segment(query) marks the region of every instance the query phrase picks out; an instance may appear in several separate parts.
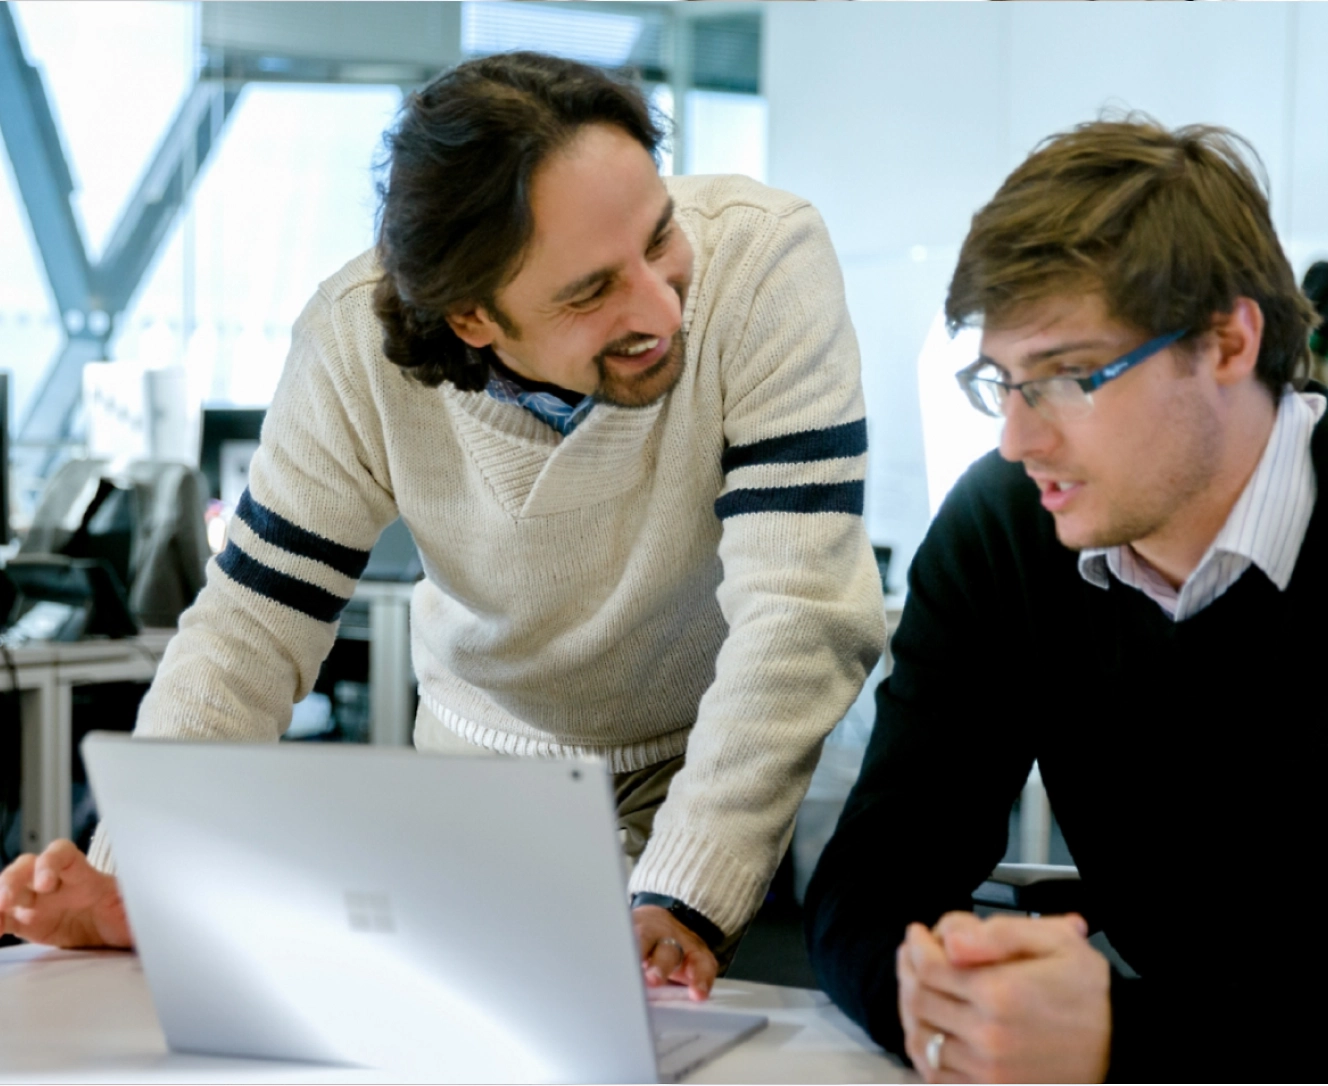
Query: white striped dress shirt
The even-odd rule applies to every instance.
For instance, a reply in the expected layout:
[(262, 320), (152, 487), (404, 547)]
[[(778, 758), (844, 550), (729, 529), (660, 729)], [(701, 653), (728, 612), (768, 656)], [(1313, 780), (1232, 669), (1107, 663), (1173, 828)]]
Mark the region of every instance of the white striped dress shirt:
[(1313, 430), (1328, 404), (1322, 395), (1287, 391), (1279, 404), (1275, 424), (1256, 470), (1201, 561), (1178, 591), (1128, 545), (1085, 549), (1079, 554), (1078, 567), (1083, 578), (1103, 589), (1109, 588), (1108, 572), (1120, 582), (1143, 592), (1177, 622), (1192, 617), (1217, 599), (1254, 563), (1281, 592), (1289, 583), (1315, 505), (1317, 486), (1309, 448)]

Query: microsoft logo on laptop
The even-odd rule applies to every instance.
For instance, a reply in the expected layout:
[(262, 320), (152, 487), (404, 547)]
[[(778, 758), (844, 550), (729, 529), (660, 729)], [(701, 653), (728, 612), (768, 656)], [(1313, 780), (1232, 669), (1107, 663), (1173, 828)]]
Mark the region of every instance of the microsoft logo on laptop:
[(396, 928), (389, 897), (384, 893), (348, 892), (344, 894), (351, 930), (359, 932), (394, 933)]

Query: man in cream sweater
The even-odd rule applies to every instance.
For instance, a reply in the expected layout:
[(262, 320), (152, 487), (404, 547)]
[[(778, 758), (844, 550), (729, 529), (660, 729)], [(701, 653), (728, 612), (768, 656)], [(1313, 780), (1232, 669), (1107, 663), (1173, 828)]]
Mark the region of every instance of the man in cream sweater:
[[(614, 773), (623, 845), (636, 862), (629, 886), (647, 981), (687, 983), (700, 999), (764, 896), (825, 735), (852, 702), (884, 644), (881, 584), (862, 524), (866, 429), (855, 345), (834, 253), (820, 218), (806, 202), (738, 177), (660, 179), (654, 157), (660, 135), (639, 92), (580, 64), (519, 53), (460, 65), (408, 100), (393, 135), (378, 246), (324, 283), (302, 315), (227, 544), (171, 645), (139, 715), (139, 735), (274, 741), (314, 682), (377, 533), (397, 515), (412, 529), (427, 573), (414, 594), (412, 650), (422, 700), (414, 739), (420, 749), (540, 756), (601, 755)], [(63, 945), (130, 943), (104, 833), (85, 858), (66, 842), (16, 862), (0, 879), (2, 930)]]

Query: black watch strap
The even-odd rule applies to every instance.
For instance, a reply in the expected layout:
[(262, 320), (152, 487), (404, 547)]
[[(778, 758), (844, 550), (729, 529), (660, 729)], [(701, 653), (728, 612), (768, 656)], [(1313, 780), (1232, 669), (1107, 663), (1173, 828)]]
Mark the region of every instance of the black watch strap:
[(672, 896), (648, 892), (639, 892), (632, 895), (630, 903), (631, 908), (649, 905), (663, 908), (703, 940), (712, 951), (718, 948), (724, 941), (724, 934), (715, 924), (699, 912)]

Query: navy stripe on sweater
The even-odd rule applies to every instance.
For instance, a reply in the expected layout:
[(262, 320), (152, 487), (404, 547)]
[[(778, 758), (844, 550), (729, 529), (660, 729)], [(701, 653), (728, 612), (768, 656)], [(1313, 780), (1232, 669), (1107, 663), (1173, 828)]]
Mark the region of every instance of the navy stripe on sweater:
[(737, 489), (722, 496), (715, 502), (715, 513), (721, 519), (751, 513), (787, 512), (796, 513), (846, 513), (861, 516), (863, 512), (865, 487), (862, 479), (829, 484), (812, 484), (784, 487), (750, 488)]
[(229, 542), (218, 559), (219, 566), (236, 582), (267, 598), (323, 622), (334, 622), (349, 601), (322, 588), (274, 569), (255, 559), (243, 551), (233, 542)]
[(730, 447), (722, 454), (721, 466), (726, 474), (738, 468), (761, 464), (807, 462), (856, 457), (867, 451), (867, 428), (865, 419), (824, 428), (777, 436), (745, 445)]
[(366, 567), (370, 554), (369, 550), (359, 550), (339, 544), (299, 526), (257, 502), (246, 487), (235, 514), (263, 540), (290, 553), (317, 561), (346, 576), (358, 579)]

